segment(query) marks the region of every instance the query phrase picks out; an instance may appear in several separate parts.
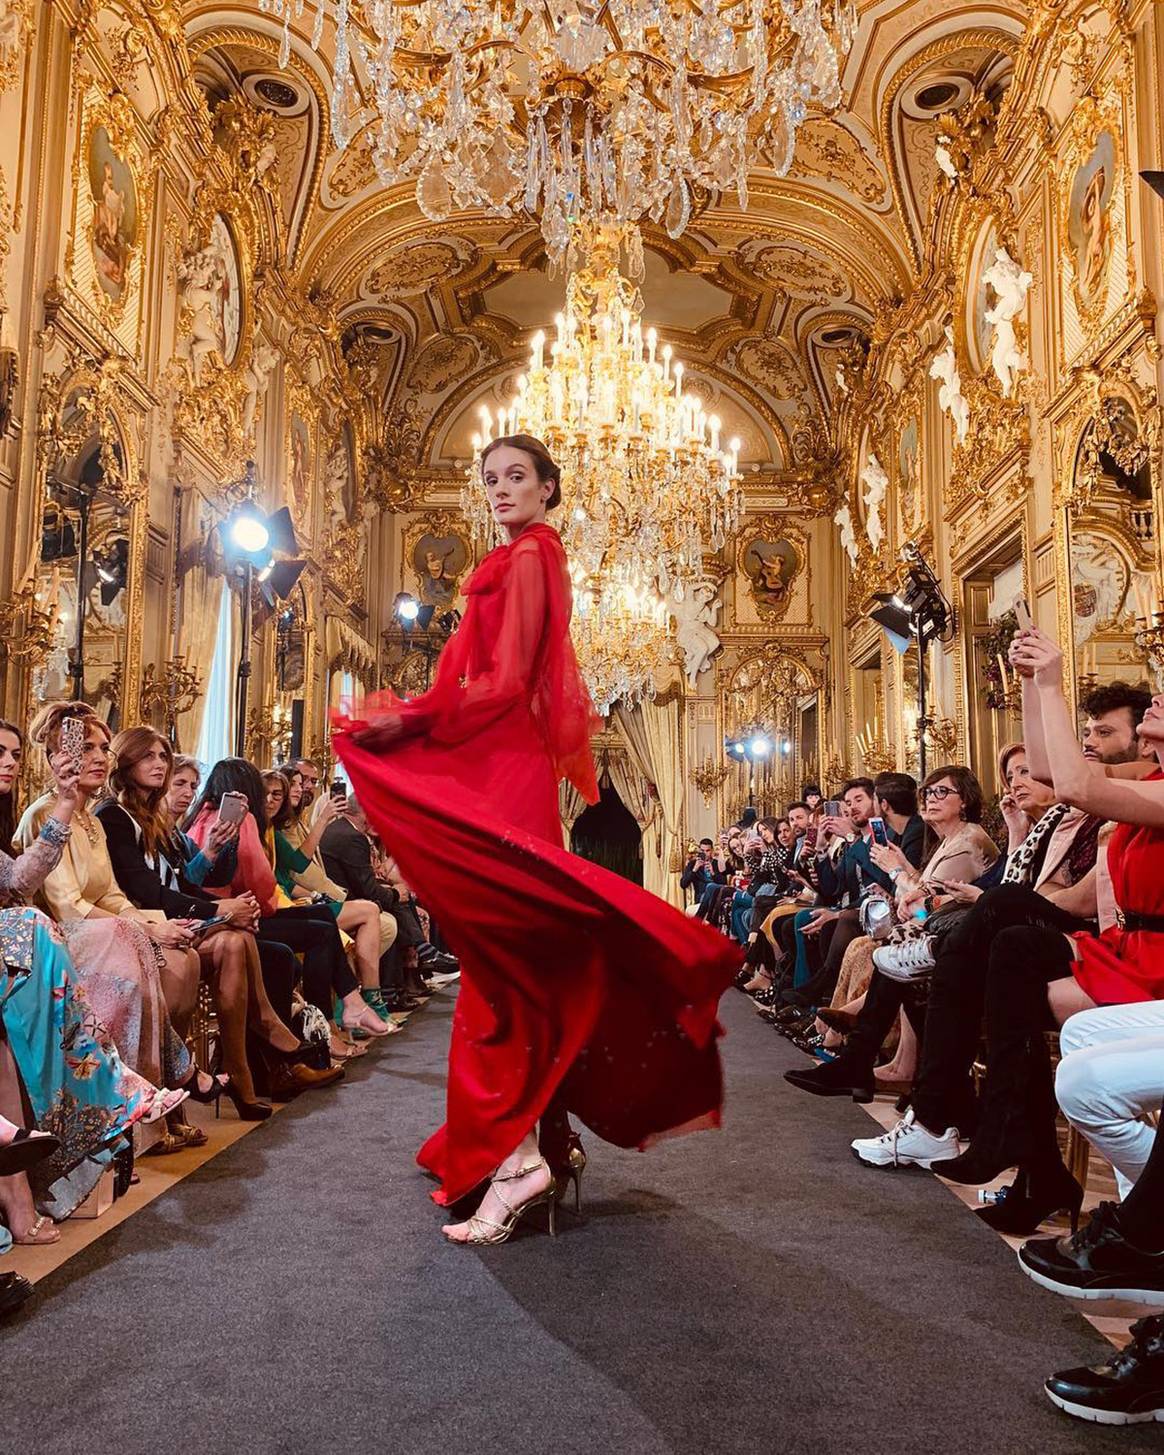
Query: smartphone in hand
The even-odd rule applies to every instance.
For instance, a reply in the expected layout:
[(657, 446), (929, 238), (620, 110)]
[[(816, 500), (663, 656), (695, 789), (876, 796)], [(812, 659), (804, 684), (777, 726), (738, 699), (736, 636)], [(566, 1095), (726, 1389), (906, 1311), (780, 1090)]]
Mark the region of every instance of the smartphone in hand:
[(1014, 608), (1019, 632), (1032, 630), (1034, 625), (1029, 605), (1025, 596), (1020, 595), (1015, 599)]
[(59, 739), (61, 752), (68, 755), (70, 766), (73, 772), (79, 773), (82, 766), (83, 752), (87, 735), (87, 724), (84, 718), (74, 716), (66, 718), (61, 725)]
[(872, 817), (869, 821), (869, 825), (874, 842), (882, 846), (888, 846), (888, 832), (884, 819), (880, 817)]
[(221, 822), (234, 825), (241, 824), (248, 810), (248, 801), (245, 794), (235, 791), (228, 791), (223, 794), (219, 804), (218, 817)]

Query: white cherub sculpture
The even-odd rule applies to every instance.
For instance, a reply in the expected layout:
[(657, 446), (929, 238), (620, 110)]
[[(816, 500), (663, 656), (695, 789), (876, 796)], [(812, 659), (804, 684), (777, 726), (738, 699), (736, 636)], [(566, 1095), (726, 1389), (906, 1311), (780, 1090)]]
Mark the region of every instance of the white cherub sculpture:
[(952, 330), (948, 325), (945, 330), (946, 346), (932, 361), (928, 377), (942, 381), (939, 393), (939, 406), (952, 417), (957, 444), (964, 444), (969, 428), (969, 407), (962, 393), (961, 380), (954, 349)]
[(847, 493), (834, 516), (834, 522), (839, 527), (842, 547), (846, 552), (849, 558), (851, 567), (855, 567), (858, 557), (858, 548), (849, 497)]
[(983, 282), (995, 292), (995, 305), (984, 313), (984, 319), (995, 329), (991, 360), (992, 367), (999, 380), (1004, 397), (1010, 397), (1018, 374), (1029, 367), (1029, 359), (1018, 347), (1014, 319), (1023, 310), (1033, 279), (1032, 274), (1021, 269), (1005, 248), (999, 247), (995, 253), (995, 261), (983, 275)]
[(216, 351), (221, 359), (225, 354), (224, 302), (226, 279), (225, 263), (218, 249), (212, 244), (186, 257), (178, 270), (178, 279), (181, 285), (183, 304), (190, 309), (190, 329), (186, 344), (196, 386), (200, 383), (203, 359)]
[(689, 685), (694, 691), (699, 676), (722, 645), (714, 629), (721, 606), (716, 587), (712, 582), (705, 580), (695, 586), (683, 599), (669, 607), (676, 623), (676, 638), (684, 656), (684, 668)]
[(270, 343), (258, 342), (252, 352), (251, 359), (244, 374), (246, 392), (243, 399), (241, 423), (244, 434), (250, 436), (253, 430), (259, 398), (265, 390), (267, 381), (279, 359), (279, 352)]
[(950, 149), (951, 137), (941, 132), (935, 139), (934, 154), (938, 167), (952, 183), (958, 179), (958, 170), (954, 162)]
[(860, 479), (865, 488), (864, 501), (866, 509), (866, 531), (874, 552), (878, 552), (884, 535), (881, 514), (881, 508), (888, 490), (888, 477), (875, 454), (870, 451), (865, 469), (861, 473)]

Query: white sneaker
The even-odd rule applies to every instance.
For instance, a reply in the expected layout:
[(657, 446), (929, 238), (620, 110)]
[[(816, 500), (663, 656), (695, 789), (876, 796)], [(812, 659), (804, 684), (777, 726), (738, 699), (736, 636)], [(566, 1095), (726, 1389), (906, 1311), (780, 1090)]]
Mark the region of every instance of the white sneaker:
[(448, 972), (436, 973), (430, 976), (425, 977), (430, 988), (440, 988), (458, 981), (461, 972), (458, 970), (453, 972)]
[(892, 979), (904, 982), (910, 982), (924, 978), (929, 974), (935, 963), (932, 947), (932, 936), (923, 934), (902, 942), (881, 946), (873, 951), (873, 962), (878, 971)]
[(917, 1166), (928, 1170), (933, 1161), (958, 1156), (962, 1150), (956, 1128), (948, 1128), (942, 1136), (936, 1136), (914, 1120), (914, 1113), (911, 1108), (902, 1119), (888, 1132), (876, 1138), (854, 1140), (851, 1145), (854, 1154), (864, 1165), (879, 1167)]

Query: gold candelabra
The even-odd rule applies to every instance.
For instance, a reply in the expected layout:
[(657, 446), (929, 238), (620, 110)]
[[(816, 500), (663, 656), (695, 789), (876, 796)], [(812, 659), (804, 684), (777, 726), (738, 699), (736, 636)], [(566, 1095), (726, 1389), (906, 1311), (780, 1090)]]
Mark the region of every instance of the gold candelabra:
[(1142, 620), (1135, 630), (1133, 639), (1138, 650), (1143, 654), (1155, 677), (1157, 689), (1164, 692), (1164, 611), (1154, 611), (1151, 618)]
[(0, 638), (10, 659), (33, 664), (44, 663), (52, 649), (58, 620), (56, 602), (42, 603), (34, 585), (30, 583), (12, 594), (7, 602), (0, 604)]
[(731, 770), (731, 766), (726, 761), (716, 762), (709, 753), (691, 773), (691, 781), (703, 797), (706, 806), (710, 808), (714, 797), (725, 782)]
[(141, 710), (146, 715), (159, 714), (171, 743), (177, 746), (177, 719), (191, 710), (197, 701), (201, 688), (201, 678), (198, 672), (187, 664), (184, 653), (166, 661), (159, 667), (152, 663), (145, 667), (140, 691)]
[(852, 776), (848, 760), (842, 757), (838, 750), (833, 750), (825, 760), (821, 783), (823, 789), (834, 791)]
[(888, 739), (879, 717), (876, 717), (871, 727), (867, 722), (862, 732), (857, 735), (857, 745), (860, 750), (865, 768), (874, 774), (891, 770), (896, 767), (897, 755), (895, 749)]
[(919, 720), (919, 735), (938, 758), (947, 760), (953, 755), (957, 745), (958, 737), (957, 724), (955, 720), (940, 714), (935, 714)]

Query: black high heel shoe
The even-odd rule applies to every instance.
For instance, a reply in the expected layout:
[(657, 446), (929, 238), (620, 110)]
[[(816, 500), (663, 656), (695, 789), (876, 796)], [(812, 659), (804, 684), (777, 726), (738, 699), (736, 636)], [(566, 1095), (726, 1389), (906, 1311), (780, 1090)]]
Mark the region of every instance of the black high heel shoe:
[[(185, 1091), (190, 1099), (201, 1104), (213, 1104), (217, 1107), (222, 1094), (227, 1090), (229, 1078), (224, 1082), (219, 1076), (204, 1072), (195, 1064), (191, 1074), (179, 1089)], [(211, 1086), (204, 1091), (199, 1084), (199, 1077), (204, 1074), (210, 1075)]]
[[(228, 1077), (222, 1091), (231, 1101), (240, 1120), (247, 1122), (261, 1122), (269, 1119), (273, 1112), (272, 1106), (262, 1102), (249, 1102), (239, 1092), (232, 1080)], [(216, 1099), (216, 1117), (218, 1114), (218, 1104)]]
[(1060, 1162), (1054, 1169), (1033, 1173), (1022, 1169), (1013, 1184), (1001, 1190), (993, 1204), (977, 1209), (977, 1216), (994, 1230), (1016, 1236), (1031, 1234), (1048, 1218), (1058, 1213), (1067, 1213), (1070, 1218), (1072, 1235), (1077, 1232), (1084, 1193), (1083, 1188)]

